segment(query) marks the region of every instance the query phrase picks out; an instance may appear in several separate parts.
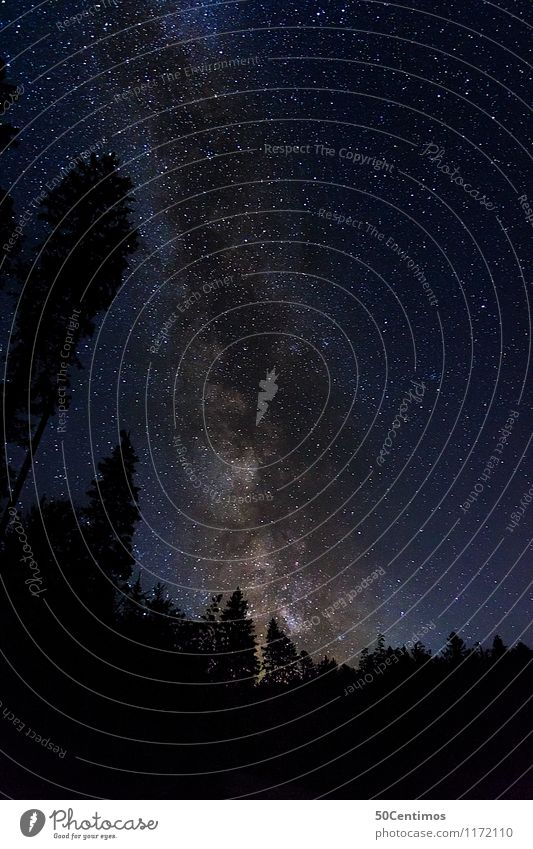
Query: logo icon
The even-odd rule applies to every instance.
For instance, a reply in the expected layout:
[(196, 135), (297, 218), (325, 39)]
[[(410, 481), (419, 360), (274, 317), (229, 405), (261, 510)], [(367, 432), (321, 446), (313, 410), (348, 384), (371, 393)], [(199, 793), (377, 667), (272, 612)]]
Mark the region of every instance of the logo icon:
[(278, 390), (278, 387), (276, 381), (279, 375), (276, 375), (275, 367), (270, 371), (267, 370), (266, 379), (259, 381), (260, 390), (258, 394), (258, 399), (256, 421), (256, 426), (258, 425), (265, 415), (268, 409), (269, 402), (272, 401)]
[(46, 820), (45, 814), (41, 811), (37, 809), (31, 809), (22, 814), (20, 821), (20, 828), (23, 835), (27, 837), (32, 837), (37, 835), (44, 827)]

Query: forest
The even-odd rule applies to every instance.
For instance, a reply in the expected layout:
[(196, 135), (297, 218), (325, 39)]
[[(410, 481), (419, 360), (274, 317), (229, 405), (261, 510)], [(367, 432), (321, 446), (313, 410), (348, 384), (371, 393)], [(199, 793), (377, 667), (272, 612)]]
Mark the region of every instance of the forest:
[[(151, 583), (140, 572), (133, 547), (140, 516), (135, 435), (124, 428), (109, 455), (102, 457), (80, 503), (48, 495), (32, 496), (32, 467), (47, 429), (61, 427), (69, 408), (72, 373), (83, 366), (80, 349), (93, 338), (100, 319), (123, 282), (130, 257), (142, 244), (133, 224), (132, 184), (113, 152), (92, 152), (69, 168), (22, 218), (5, 188), (1, 193), (0, 243), (5, 254), (0, 272), (3, 295), (17, 305), (2, 389), (4, 442), (12, 463), (2, 462), (0, 543), (1, 551), (1, 757), (6, 786), (19, 798), (56, 798), (65, 787), (74, 795), (113, 798), (318, 798), (459, 798), (528, 797), (532, 649), (519, 641), (509, 648), (497, 634), (490, 645), (466, 645), (459, 632), (442, 635), (443, 650), (433, 655), (420, 641), (410, 647), (389, 645), (379, 633), (352, 664), (338, 664), (331, 654), (316, 656), (306, 651), (278, 616), (260, 634), (242, 590), (212, 596), (201, 610), (182, 609), (163, 581)], [(38, 224), (42, 242), (29, 258), (25, 249), (25, 228)], [(0, 102), (10, 104), (18, 91), (1, 66)], [(7, 119), (0, 126), (0, 151), (4, 151), (16, 132)]]

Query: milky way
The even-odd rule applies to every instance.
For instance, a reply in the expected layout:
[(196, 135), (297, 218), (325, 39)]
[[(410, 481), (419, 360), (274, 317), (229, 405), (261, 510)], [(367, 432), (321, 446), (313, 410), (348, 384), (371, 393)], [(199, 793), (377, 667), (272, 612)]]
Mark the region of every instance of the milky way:
[[(516, 51), (527, 30), (521, 19), (486, 3), (481, 17), (471, 3), (420, 4), (418, 11), (380, 2), (349, 4), (233, 2), (191, 7), (170, 2), (94, 4), (95, 13), (65, 24), (81, 7), (70, 0), (61, 4), (61, 18), (46, 4), (11, 27), (13, 56), (26, 47), (25, 68), (13, 57), (9, 74), (27, 90), (13, 114), (23, 131), (10, 163), (17, 202), (23, 207), (69, 159), (96, 142), (117, 153), (134, 182), (135, 216), (143, 242), (122, 289), (83, 354), (85, 369), (76, 376), (67, 435), (50, 434), (36, 465), (37, 488), (66, 493), (65, 473), (74, 494), (85, 490), (93, 464), (115, 444), (120, 427), (129, 429), (139, 456), (142, 522), (136, 537), (136, 557), (146, 583), (162, 577), (186, 611), (196, 616), (210, 594), (243, 588), (261, 630), (272, 615), (278, 615), (302, 647), (348, 659), (380, 631), (400, 643), (432, 622), (436, 649), (450, 628), (463, 628), (465, 638), (484, 641), (497, 629), (511, 641), (527, 635), (531, 595), (525, 551), (528, 519), (510, 532), (509, 520), (531, 482), (527, 472), (530, 321), (528, 293), (523, 278), (530, 225), (522, 198), (527, 191), (525, 64)], [(261, 382), (275, 369), (277, 387), (260, 422), (255, 423)], [(38, 238), (38, 221), (32, 222), (27, 237)]]

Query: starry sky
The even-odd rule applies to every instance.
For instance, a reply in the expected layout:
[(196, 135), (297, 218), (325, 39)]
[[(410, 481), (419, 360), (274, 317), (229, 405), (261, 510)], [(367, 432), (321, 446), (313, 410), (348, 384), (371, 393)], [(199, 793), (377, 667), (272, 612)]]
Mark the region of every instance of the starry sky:
[[(119, 429), (128, 428), (139, 456), (140, 520), (134, 549), (146, 586), (163, 579), (186, 611), (197, 616), (210, 594), (243, 588), (261, 633), (272, 614), (278, 617), (301, 648), (349, 661), (381, 631), (393, 645), (419, 636), (436, 651), (452, 627), (468, 641), (488, 641), (497, 631), (509, 642), (531, 639), (531, 511), (522, 500), (531, 487), (531, 289), (527, 271), (531, 230), (523, 200), (533, 203), (527, 146), (528, 84), (526, 3), (516, 0), (510, 12), (492, 2), (418, 2), (411, 7), (371, 0), (352, 2), (126, 2), (1, 2), (1, 42), (12, 82), (24, 84), (24, 95), (9, 113), (19, 130), (19, 146), (5, 154), (5, 168), (19, 212), (25, 209), (67, 162), (93, 147), (116, 152), (134, 184), (135, 219), (142, 241), (119, 293), (90, 341), (81, 344), (84, 369), (71, 375), (74, 393), (65, 435), (50, 425), (25, 500), (44, 493), (82, 498), (98, 461), (117, 443)], [(259, 424), (255, 420), (260, 385), (275, 368), (277, 390)], [(28, 256), (41, 236), (35, 215), (24, 228)], [(13, 319), (10, 303), (4, 308), (3, 328)]]

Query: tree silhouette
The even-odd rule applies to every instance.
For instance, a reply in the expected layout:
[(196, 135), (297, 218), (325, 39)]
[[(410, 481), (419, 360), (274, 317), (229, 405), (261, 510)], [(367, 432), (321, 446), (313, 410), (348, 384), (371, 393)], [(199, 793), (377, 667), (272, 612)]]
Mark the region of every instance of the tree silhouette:
[(238, 587), (230, 597), (220, 615), (221, 630), (220, 639), (221, 648), (224, 653), (217, 665), (221, 680), (240, 682), (244, 685), (253, 685), (259, 670), (254, 622), (248, 615), (248, 603)]
[(533, 649), (532, 649), (524, 643), (522, 641), (518, 641), (509, 654), (510, 654), (521, 663), (526, 664), (530, 663), (533, 657)]
[(507, 649), (501, 637), (497, 633), (493, 640), (491, 652), (491, 658), (497, 659), (501, 657), (506, 653)]
[(134, 582), (128, 582), (124, 588), (124, 595), (119, 606), (120, 614), (120, 619), (119, 621), (121, 629), (129, 638), (136, 640), (141, 640), (147, 616), (146, 604), (147, 596), (142, 587), (141, 576), (140, 570)]
[(317, 665), (317, 673), (318, 677), (323, 676), (338, 669), (338, 665), (335, 659), (326, 654), (320, 661)]
[(273, 617), (268, 625), (265, 645), (262, 650), (264, 677), (265, 684), (284, 686), (296, 682), (300, 676), (300, 660), (295, 645), (279, 626)]
[(169, 594), (166, 585), (158, 581), (146, 599), (147, 618), (146, 625), (147, 640), (150, 644), (164, 648), (174, 648), (176, 627), (177, 621), (183, 619), (183, 615), (178, 609)]
[[(509, 651), (497, 635), (490, 651), (468, 648), (455, 631), (450, 634), (444, 656), (433, 657), (419, 641), (411, 648), (387, 646), (379, 635), (373, 654), (365, 653), (358, 671), (327, 656), (315, 665), (306, 651), (297, 652), (290, 638), (273, 618), (268, 626), (260, 687), (243, 691), (243, 678), (250, 688), (259, 679), (253, 621), (248, 615), (248, 603), (238, 588), (221, 607), (222, 595), (213, 596), (200, 620), (185, 622), (163, 582), (147, 588), (131, 570), (131, 547), (137, 512), (128, 499), (127, 482), (132, 487), (136, 459), (128, 435), (122, 432), (120, 445), (98, 464), (98, 475), (89, 488), (89, 506), (74, 511), (69, 501), (45, 499), (19, 517), (23, 540), (11, 522), (6, 538), (7, 567), (4, 577), (11, 603), (0, 621), (16, 667), (26, 672), (28, 645), (17, 637), (17, 618), (22, 615), (33, 642), (42, 649), (41, 662), (33, 672), (38, 694), (54, 693), (62, 724), (73, 714), (85, 720), (71, 726), (72, 743), (79, 751), (89, 747), (95, 761), (109, 754), (115, 731), (100, 741), (91, 728), (112, 718), (120, 734), (143, 739), (146, 710), (130, 709), (128, 705), (156, 711), (161, 739), (188, 742), (181, 757), (188, 781), (201, 756), (203, 786), (215, 797), (227, 793), (227, 785), (209, 784), (211, 772), (235, 767), (253, 737), (254, 769), (241, 774), (245, 792), (263, 791), (266, 774), (254, 770), (290, 749), (291, 763), (298, 767), (298, 796), (313, 798), (342, 784), (350, 785), (342, 799), (381, 794), (385, 785), (395, 785), (390, 794), (423, 795), (430, 780), (438, 786), (454, 766), (451, 784), (433, 789), (433, 798), (451, 798), (494, 773), (494, 795), (528, 768), (531, 751), (516, 744), (530, 733), (531, 649), (521, 642)], [(103, 579), (93, 584), (76, 518), (89, 544), (96, 532), (107, 571), (121, 588), (120, 603), (109, 606), (110, 627), (97, 628), (90, 613), (78, 624), (82, 607), (74, 602), (89, 582), (101, 616)], [(39, 583), (30, 590), (24, 580), (35, 568), (22, 560), (26, 537), (39, 571)], [(193, 655), (199, 647), (222, 653), (212, 669)], [(149, 751), (154, 770), (164, 771), (175, 755)], [(123, 559), (111, 525), (120, 521), (129, 558)], [(150, 773), (143, 773), (137, 793), (144, 798), (147, 788), (156, 793), (163, 785), (151, 784)], [(234, 692), (251, 710), (223, 710)], [(456, 764), (455, 749), (446, 750), (458, 734), (465, 767)], [(106, 499), (115, 501), (110, 523), (103, 509)], [(506, 754), (513, 749), (513, 770), (507, 773)], [(185, 782), (179, 794), (187, 797), (195, 792)], [(362, 669), (374, 669), (376, 674), (365, 682)], [(15, 712), (17, 700), (11, 683), (9, 698)], [(224, 679), (233, 683), (226, 688), (211, 685)], [(448, 674), (460, 662), (461, 674)], [(350, 728), (350, 747), (346, 748), (346, 728)], [(191, 747), (201, 740), (201, 755)], [(123, 469), (119, 449), (128, 459)], [(58, 556), (58, 565), (49, 552), (52, 547)], [(388, 757), (399, 748), (400, 758)], [(120, 792), (111, 786), (106, 795)], [(76, 685), (86, 685), (79, 696)], [(28, 700), (25, 682), (22, 699)], [(109, 562), (104, 551), (113, 550)], [(284, 698), (267, 698), (270, 692)]]
[[(7, 383), (5, 391), (9, 428), (5, 438), (29, 449), (13, 488), (10, 504), (17, 502), (48, 421), (60, 404), (66, 412), (70, 402), (70, 372), (73, 366), (82, 367), (76, 346), (81, 338), (90, 338), (94, 333), (96, 316), (108, 308), (122, 281), (129, 255), (138, 247), (138, 238), (131, 225), (130, 179), (120, 174), (118, 160), (112, 153), (99, 157), (92, 154), (89, 160), (80, 163), (52, 188), (43, 202), (39, 216), (48, 225), (49, 235), (42, 245), (35, 262), (27, 271), (26, 290), (18, 305), (13, 347), (9, 354)], [(3, 534), (8, 519), (6, 509), (0, 525), (0, 538)]]
[(360, 654), (358, 667), (360, 672), (364, 675), (367, 674), (373, 674), (374, 665), (373, 662), (373, 657), (370, 653), (368, 647), (365, 646), (361, 651)]
[(122, 429), (120, 433), (120, 444), (112, 450), (111, 455), (97, 463), (98, 475), (92, 482), (87, 492), (89, 503), (81, 512), (84, 535), (94, 562), (90, 568), (95, 582), (93, 600), (103, 615), (108, 619), (115, 607), (115, 588), (126, 589), (135, 559), (133, 555), (133, 535), (140, 516), (137, 502), (139, 490), (134, 481), (137, 458), (128, 433)]
[(202, 621), (197, 623), (193, 635), (191, 626), (189, 630), (190, 642), (195, 645), (204, 663), (205, 675), (206, 679), (221, 680), (220, 666), (223, 662), (220, 656), (223, 652), (223, 627), (220, 623), (222, 594), (217, 594), (212, 597), (202, 617)]
[(424, 665), (431, 657), (431, 651), (427, 649), (421, 641), (416, 641), (413, 646), (411, 652), (412, 658), (416, 665)]
[(312, 659), (308, 652), (304, 650), (301, 650), (299, 658), (299, 673), (298, 677), (304, 682), (309, 681), (316, 677), (316, 669)]
[(468, 652), (465, 644), (461, 637), (453, 630), (448, 637), (447, 640), (446, 646), (443, 652), (443, 656), (446, 661), (454, 665), (457, 665), (466, 658)]

